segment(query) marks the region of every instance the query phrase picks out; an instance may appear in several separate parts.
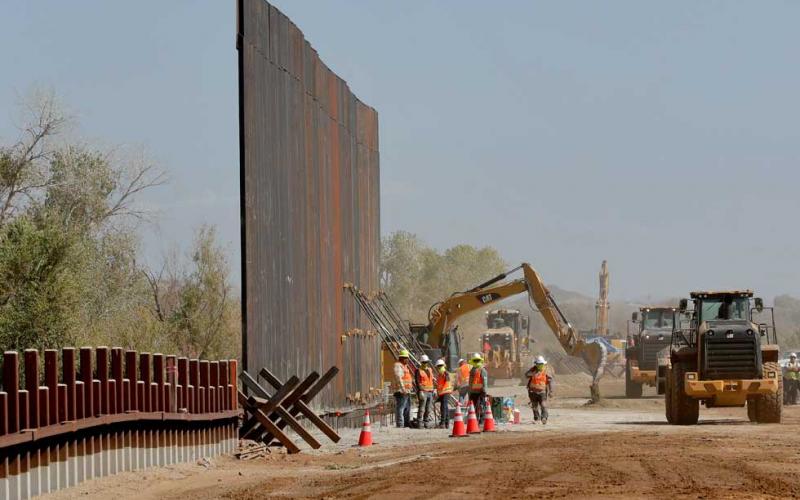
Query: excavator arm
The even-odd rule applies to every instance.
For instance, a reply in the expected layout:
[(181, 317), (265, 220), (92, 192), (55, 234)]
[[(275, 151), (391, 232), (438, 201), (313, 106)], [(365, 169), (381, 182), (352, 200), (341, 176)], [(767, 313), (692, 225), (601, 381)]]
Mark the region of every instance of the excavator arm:
[[(607, 354), (604, 346), (597, 342), (588, 342), (579, 335), (565, 317), (537, 272), (526, 262), (517, 267), (467, 291), (454, 294), (446, 300), (432, 306), (429, 315), (428, 334), (427, 343), (433, 346), (442, 346), (445, 342), (445, 335), (451, 325), (461, 316), (495, 302), (527, 291), (530, 299), (562, 346), (569, 355), (583, 358), (593, 375), (591, 394), (593, 402), (599, 400), (599, 380), (603, 373)], [(500, 283), (517, 270), (522, 270), (523, 278)]]

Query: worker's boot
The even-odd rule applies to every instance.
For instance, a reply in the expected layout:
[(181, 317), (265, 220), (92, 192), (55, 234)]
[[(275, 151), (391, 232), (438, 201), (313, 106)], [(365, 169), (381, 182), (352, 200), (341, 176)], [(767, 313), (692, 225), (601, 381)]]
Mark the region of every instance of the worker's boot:
[(548, 417), (542, 417), (542, 424), (544, 425), (546, 424), (548, 419), (546, 418)]

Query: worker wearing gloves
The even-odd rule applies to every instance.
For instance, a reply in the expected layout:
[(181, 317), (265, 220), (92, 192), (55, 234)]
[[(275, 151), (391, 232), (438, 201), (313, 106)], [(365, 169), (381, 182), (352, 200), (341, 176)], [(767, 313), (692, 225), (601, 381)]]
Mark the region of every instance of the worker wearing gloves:
[(456, 386), (458, 390), (459, 398), (459, 403), (462, 408), (466, 406), (469, 392), (469, 378), (471, 367), (465, 359), (460, 359), (458, 368), (456, 372)]
[(525, 374), (528, 379), (528, 393), (532, 408), (535, 422), (541, 420), (542, 424), (546, 424), (548, 419), (547, 398), (552, 396), (552, 383), (553, 377), (549, 373), (547, 369), (547, 363), (543, 356), (538, 356), (535, 361), (534, 366)]
[(453, 387), (450, 376), (446, 368), (446, 364), (443, 359), (439, 359), (436, 363), (436, 381), (437, 395), (440, 406), (440, 417), (439, 428), (443, 428), (447, 429), (449, 426), (449, 411), (448, 402), (453, 391)]
[(412, 372), (412, 368), (409, 362), (409, 352), (404, 349), (399, 352), (398, 360), (394, 365), (394, 379), (392, 385), (395, 401), (395, 419), (397, 428), (401, 428), (410, 426), (410, 396), (413, 390), (414, 382)]
[(433, 414), (434, 387), (435, 379), (434, 372), (430, 364), (430, 358), (426, 355), (422, 355), (420, 359), (420, 366), (416, 373), (415, 381), (418, 398), (418, 403), (417, 424), (418, 428), (427, 428)]
[(786, 404), (792, 405), (797, 404), (799, 386), (800, 384), (800, 364), (798, 362), (796, 353), (790, 353), (789, 362), (786, 364), (785, 369), (784, 382), (787, 388)]
[(472, 366), (469, 377), (469, 397), (474, 406), (480, 424), (483, 424), (484, 412), (484, 405), (486, 398), (486, 388), (488, 385), (488, 375), (483, 363), (483, 359), (480, 353), (475, 353), (471, 359)]

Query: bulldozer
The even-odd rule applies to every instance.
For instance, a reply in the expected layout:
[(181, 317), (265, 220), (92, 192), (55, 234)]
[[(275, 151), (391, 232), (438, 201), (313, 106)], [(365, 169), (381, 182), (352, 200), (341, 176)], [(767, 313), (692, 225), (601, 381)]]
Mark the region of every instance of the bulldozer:
[(673, 325), (676, 308), (672, 307), (649, 306), (640, 308), (638, 312), (633, 312), (631, 320), (628, 325), (627, 346), (625, 352), (625, 393), (628, 398), (642, 398), (643, 385), (656, 386), (657, 380), (658, 354), (663, 350), (668, 349), (671, 344)]
[(480, 340), (490, 383), (497, 379), (507, 379), (520, 378), (523, 369), (522, 360), (523, 353), (527, 351), (529, 340), (529, 318), (516, 309), (498, 309), (485, 312), (487, 329), (480, 335)]
[(676, 425), (695, 425), (698, 421), (700, 403), (708, 407), (746, 407), (749, 421), (760, 423), (780, 423), (782, 415), (782, 380), (773, 308), (765, 308), (761, 298), (753, 298), (752, 290), (733, 290), (729, 291), (695, 291), (690, 294), (691, 308), (688, 299), (681, 299), (678, 310), (674, 316), (672, 337), (668, 356), (660, 357), (658, 369), (659, 393), (663, 384), (667, 422)]

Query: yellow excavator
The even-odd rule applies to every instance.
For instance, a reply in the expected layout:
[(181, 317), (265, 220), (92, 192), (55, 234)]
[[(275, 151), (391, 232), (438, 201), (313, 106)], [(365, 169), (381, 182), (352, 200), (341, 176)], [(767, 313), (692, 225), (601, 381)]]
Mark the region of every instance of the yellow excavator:
[[(430, 307), (427, 325), (412, 325), (412, 331), (416, 333), (421, 343), (435, 349), (441, 349), (445, 355), (454, 354), (453, 349), (458, 349), (459, 341), (450, 337), (455, 334), (451, 331), (456, 320), (463, 315), (515, 295), (527, 292), (533, 309), (539, 312), (568, 355), (583, 358), (592, 373), (593, 379), (590, 387), (592, 400), (596, 402), (600, 399), (599, 382), (604, 370), (607, 354), (605, 346), (598, 342), (588, 341), (581, 337), (565, 317), (537, 272), (528, 263), (523, 263), (519, 266), (499, 275), (467, 291), (454, 293), (451, 297)], [(521, 270), (524, 277), (509, 281), (504, 281), (511, 274)]]

